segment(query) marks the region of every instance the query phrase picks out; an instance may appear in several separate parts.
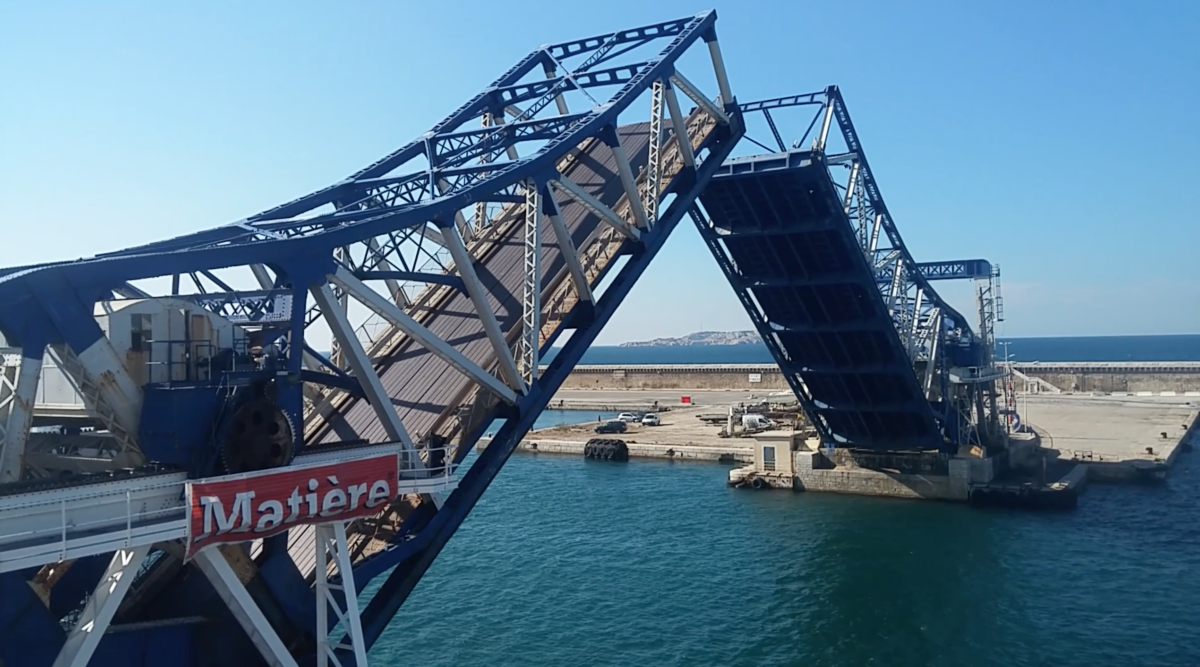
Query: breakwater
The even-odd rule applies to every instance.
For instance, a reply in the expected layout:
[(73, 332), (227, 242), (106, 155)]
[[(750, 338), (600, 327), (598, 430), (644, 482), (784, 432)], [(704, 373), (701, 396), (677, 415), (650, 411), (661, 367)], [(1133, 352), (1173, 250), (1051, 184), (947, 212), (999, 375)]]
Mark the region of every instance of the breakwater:
[(1014, 369), (1027, 376), (1039, 378), (1065, 392), (1072, 393), (1091, 393), (1096, 392), (1113, 394), (1150, 392), (1160, 394), (1164, 392), (1175, 392), (1179, 395), (1200, 391), (1200, 362), (1037, 362), (1013, 364)]
[[(672, 389), (745, 390), (753, 392), (772, 392), (789, 390), (788, 385), (779, 367), (773, 364), (698, 364), (690, 365), (578, 365), (560, 388), (567, 390), (657, 390)], [(1062, 363), (1015, 363), (1013, 369), (1024, 376), (1039, 379), (1065, 393), (1105, 393), (1174, 392), (1179, 396), (1200, 394), (1200, 362), (1082, 362)], [(1018, 382), (1017, 391), (1025, 391), (1024, 382)], [(1039, 391), (1031, 383), (1030, 391)]]

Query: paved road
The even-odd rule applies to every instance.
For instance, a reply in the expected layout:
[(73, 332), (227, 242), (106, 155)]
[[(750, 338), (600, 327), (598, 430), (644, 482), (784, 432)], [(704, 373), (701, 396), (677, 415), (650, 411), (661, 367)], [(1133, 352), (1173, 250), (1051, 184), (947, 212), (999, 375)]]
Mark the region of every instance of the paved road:
[(1089, 452), (1124, 459), (1166, 457), (1176, 447), (1197, 409), (1195, 405), (1181, 398), (1140, 397), (1038, 396), (1025, 401), (1018, 396), (1016, 407), (1023, 420), (1034, 425), (1043, 433), (1043, 446), (1070, 454), (1077, 452)]

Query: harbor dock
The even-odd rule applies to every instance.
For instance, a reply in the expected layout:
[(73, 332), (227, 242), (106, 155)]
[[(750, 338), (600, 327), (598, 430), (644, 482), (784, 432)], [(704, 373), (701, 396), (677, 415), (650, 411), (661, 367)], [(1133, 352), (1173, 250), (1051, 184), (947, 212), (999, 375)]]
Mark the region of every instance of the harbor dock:
[[(725, 411), (736, 404), (762, 401), (763, 397), (749, 392), (702, 390), (688, 391), (683, 393), (658, 391), (629, 392), (621, 391), (568, 391), (557, 393), (548, 409), (606, 412), (650, 412), (657, 401), (661, 422), (659, 426), (646, 426), (635, 423), (628, 424), (626, 433), (602, 435), (593, 432), (599, 420), (571, 425), (559, 426), (531, 432), (518, 446), (518, 451), (582, 455), (587, 441), (594, 438), (614, 438), (627, 443), (630, 457), (749, 463), (753, 461), (753, 440), (742, 438), (723, 438), (718, 435), (721, 425), (712, 425), (697, 418), (702, 414)], [(486, 448), (487, 437), (481, 439), (477, 447)], [(687, 396), (688, 402), (682, 403), (681, 398)]]
[(589, 439), (619, 439), (627, 445), (629, 457), (722, 462), (733, 466), (729, 480), (731, 485), (992, 504), (1070, 508), (1089, 483), (1141, 483), (1162, 481), (1181, 455), (1200, 440), (1200, 400), (1187, 396), (1149, 396), (1035, 393), (1019, 395), (1018, 407), (1026, 428), (1011, 434), (1007, 454), (1002, 459), (920, 453), (881, 455), (821, 448), (811, 434), (779, 429), (738, 437), (721, 437), (725, 424), (702, 421), (699, 416), (725, 412), (732, 406), (787, 402), (790, 392), (705, 389), (674, 390), (561, 390), (551, 404), (552, 409), (610, 412), (646, 412), (648, 407), (658, 406), (661, 425), (628, 424), (624, 434), (597, 434), (594, 430), (599, 420), (532, 431), (519, 445), (518, 452), (583, 456)]

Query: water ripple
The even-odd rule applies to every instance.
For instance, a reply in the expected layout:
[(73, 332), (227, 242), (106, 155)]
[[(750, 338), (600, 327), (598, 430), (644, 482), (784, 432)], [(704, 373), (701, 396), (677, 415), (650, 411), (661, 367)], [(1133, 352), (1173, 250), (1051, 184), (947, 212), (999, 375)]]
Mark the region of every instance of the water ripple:
[(973, 510), (957, 505), (814, 494), (759, 493), (726, 489), (724, 466), (673, 462), (597, 463), (566, 457), (515, 455), (371, 652), (373, 661), (385, 665), (868, 665), (1165, 665), (1200, 665), (1192, 616), (1200, 604), (1200, 478), (1193, 456), (1184, 460), (1167, 485), (1156, 487), (1091, 487), (1076, 512), (1039, 514)]

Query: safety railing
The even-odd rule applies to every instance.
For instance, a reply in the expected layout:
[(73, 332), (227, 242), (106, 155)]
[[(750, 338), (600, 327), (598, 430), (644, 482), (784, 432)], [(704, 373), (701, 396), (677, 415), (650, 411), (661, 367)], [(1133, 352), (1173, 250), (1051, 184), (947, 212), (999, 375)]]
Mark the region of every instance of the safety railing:
[[(146, 381), (156, 383), (187, 382), (206, 382), (222, 373), (247, 369), (250, 363), (249, 342), (245, 339), (237, 339), (232, 347), (220, 347), (208, 340), (172, 339), (148, 339), (143, 341), (146, 346)], [(163, 368), (166, 372), (157, 372)]]
[(144, 341), (147, 346), (147, 357), (145, 363), (147, 372), (146, 381), (166, 383), (182, 381), (188, 382), (205, 380), (213, 376), (213, 361), (218, 349), (210, 341), (168, 340), (151, 340)]
[[(102, 482), (29, 491), (0, 497), (0, 573), (185, 537), (187, 529), (186, 485), (189, 481), (184, 472), (170, 472)], [(419, 461), (409, 458), (402, 449), (397, 454), (398, 473), (393, 498), (410, 494), (445, 493), (457, 487), (457, 479), (451, 466), (452, 448), (427, 448), (419, 450)], [(348, 463), (371, 453), (399, 449), (395, 443), (326, 451), (297, 457), (293, 465), (270, 471), (284, 474), (298, 466)], [(226, 478), (216, 477), (191, 482), (218, 482)]]
[(31, 492), (0, 497), (0, 572), (103, 553), (118, 549), (182, 537), (186, 529), (183, 491), (186, 473), (179, 472)]

